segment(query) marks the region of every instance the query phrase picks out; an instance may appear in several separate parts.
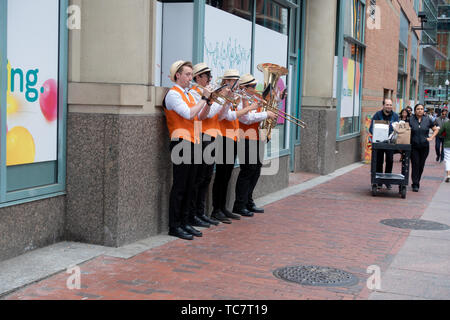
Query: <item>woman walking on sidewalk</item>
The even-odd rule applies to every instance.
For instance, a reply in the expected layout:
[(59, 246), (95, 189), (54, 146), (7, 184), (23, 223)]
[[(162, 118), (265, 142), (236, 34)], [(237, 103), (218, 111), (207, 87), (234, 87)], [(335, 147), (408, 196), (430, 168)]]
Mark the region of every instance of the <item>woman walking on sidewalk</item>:
[(444, 161), (445, 159), (447, 178), (446, 176), (445, 182), (450, 182), (450, 121), (448, 121), (444, 123), (440, 129), (438, 134), (441, 136), (444, 134), (444, 138), (443, 142), (444, 148)]
[[(411, 174), (412, 182), (412, 188), (414, 192), (418, 192), (420, 187), (420, 181), (429, 152), (429, 142), (433, 140), (439, 131), (430, 117), (424, 115), (424, 106), (421, 104), (417, 104), (414, 109), (414, 115), (412, 115), (409, 122), (411, 129), (411, 162), (412, 170)], [(429, 137), (429, 130), (432, 129), (433, 133), (431, 137)]]

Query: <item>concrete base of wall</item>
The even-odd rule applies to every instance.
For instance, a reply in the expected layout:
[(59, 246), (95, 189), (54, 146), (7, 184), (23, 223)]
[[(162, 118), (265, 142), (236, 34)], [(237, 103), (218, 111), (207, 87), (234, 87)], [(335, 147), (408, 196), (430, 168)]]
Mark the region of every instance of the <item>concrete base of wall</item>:
[[(162, 115), (124, 115), (69, 113), (68, 120), (67, 167), (67, 199), (65, 227), (65, 240), (76, 241), (115, 247), (121, 246), (168, 231), (168, 208), (170, 188), (172, 183), (172, 167), (170, 159), (168, 134), (165, 119)], [(278, 168), (276, 175), (261, 177), (254, 194), (255, 198), (288, 187), (288, 164), (289, 156), (277, 158)], [(229, 186), (227, 205), (231, 210), (234, 200), (234, 190), (239, 168), (235, 168)], [(208, 210), (207, 214), (211, 214), (211, 184), (208, 199)]]
[(295, 147), (295, 172), (304, 171), (325, 175), (350, 164), (361, 161), (361, 137), (357, 137), (341, 141), (336, 141), (336, 118), (337, 114), (335, 109), (328, 108), (308, 107), (302, 107), (302, 120), (306, 122), (308, 126), (306, 129), (302, 129), (301, 134), (301, 144)]
[(51, 198), (3, 208), (0, 209), (0, 262), (25, 253), (32, 250), (52, 244), (63, 240), (64, 228), (65, 196)]
[(301, 145), (296, 147), (295, 167), (295, 171), (302, 171), (316, 173), (323, 175), (330, 173), (336, 170), (336, 155), (335, 151), (336, 143), (336, 109), (303, 106), (301, 117), (308, 125), (306, 129), (302, 129), (301, 134)]

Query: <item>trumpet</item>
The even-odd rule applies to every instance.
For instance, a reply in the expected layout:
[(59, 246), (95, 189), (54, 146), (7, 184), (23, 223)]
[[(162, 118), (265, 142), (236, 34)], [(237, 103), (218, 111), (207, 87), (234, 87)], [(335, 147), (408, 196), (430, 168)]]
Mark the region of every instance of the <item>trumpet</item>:
[[(250, 101), (255, 100), (259, 103), (261, 103), (264, 109), (270, 111), (274, 113), (278, 116), (302, 128), (306, 128), (306, 123), (303, 121), (291, 115), (280, 109), (273, 107), (268, 101), (264, 99), (262, 95), (258, 93), (252, 93), (254, 94), (249, 93), (244, 89), (238, 89), (237, 94), (242, 98)], [(283, 92), (281, 96), (286, 96), (285, 92)]]
[(226, 103), (230, 103), (233, 107), (235, 109), (239, 103), (240, 102), (236, 99), (232, 99), (222, 94), (219, 92), (229, 85), (224, 85), (216, 86), (211, 89), (206, 88), (192, 81), (190, 83), (190, 89), (191, 89), (195, 86), (203, 90), (206, 89), (210, 91), (212, 90), (211, 94), (210, 99), (220, 105), (222, 105)]

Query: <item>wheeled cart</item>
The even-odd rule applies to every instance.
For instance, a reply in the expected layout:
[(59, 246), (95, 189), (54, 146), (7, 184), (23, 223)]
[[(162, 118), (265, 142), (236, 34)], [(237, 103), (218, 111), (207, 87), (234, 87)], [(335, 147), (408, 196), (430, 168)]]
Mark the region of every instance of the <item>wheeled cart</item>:
[[(401, 144), (379, 143), (372, 143), (371, 175), (372, 195), (375, 196), (377, 195), (378, 184), (382, 184), (399, 185), (399, 192), (402, 198), (406, 198), (406, 194), (409, 178), (409, 168), (411, 149), (411, 144)], [(402, 160), (402, 165), (401, 174), (388, 173), (384, 173), (376, 172), (377, 152), (375, 152), (379, 150), (386, 150), (399, 151), (403, 155)]]

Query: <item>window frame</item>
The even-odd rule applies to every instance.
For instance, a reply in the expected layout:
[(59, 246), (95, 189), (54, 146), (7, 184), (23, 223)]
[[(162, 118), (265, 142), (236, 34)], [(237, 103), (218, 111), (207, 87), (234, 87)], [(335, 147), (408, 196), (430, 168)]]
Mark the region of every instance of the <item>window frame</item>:
[[(298, 74), (289, 74), (286, 78), (287, 85), (289, 92), (290, 106), (286, 100), (286, 110), (295, 116), (300, 115), (301, 104), (300, 81), (302, 78), (299, 74), (302, 70), (301, 65), (303, 57), (301, 50), (303, 40), (305, 7), (305, 0), (270, 0), (280, 6), (288, 9), (288, 23), (287, 27), (288, 37), (288, 42), (286, 62), (286, 67)], [(205, 10), (206, 0), (194, 0), (194, 34), (193, 63), (198, 63), (203, 61), (204, 53), (203, 47)], [(300, 128), (294, 128), (290, 122), (285, 121), (283, 132), (284, 138), (278, 149), (271, 153), (266, 146), (266, 158), (267, 160), (293, 154), (294, 146), (300, 144)], [(252, 38), (251, 73), (260, 72), (254, 69), (255, 28), (256, 24), (256, 0), (250, 0), (253, 1), (252, 26)], [(301, 26), (298, 21), (303, 18)], [(298, 14), (292, 14), (295, 10)]]
[[(6, 125), (7, 121), (6, 108), (1, 108), (1, 149), (0, 178), (0, 208), (62, 195), (65, 195), (66, 181), (66, 137), (67, 115), (67, 96), (68, 40), (67, 13), (69, 0), (59, 0), (59, 54), (58, 69), (59, 73), (58, 77), (59, 81), (58, 86), (58, 119), (57, 138), (56, 183), (35, 186), (15, 191), (7, 192), (8, 183), (7, 179), (8, 175), (8, 169), (6, 165)], [(0, 37), (4, 45), (3, 49), (1, 53), (6, 62), (7, 47), (7, 0), (0, 0), (1, 12), (1, 20), (3, 33)], [(2, 105), (6, 106), (6, 87), (2, 81), (1, 95), (2, 101)], [(2, 67), (1, 74), (3, 79), (7, 79), (6, 63)], [(39, 172), (39, 166), (31, 168), (31, 172)], [(21, 168), (17, 167), (13, 169), (20, 172)]]
[[(350, 3), (346, 0), (338, 0), (337, 37), (337, 41), (336, 41), (338, 61), (337, 66), (337, 77), (336, 100), (336, 109), (337, 113), (336, 118), (336, 141), (348, 140), (361, 135), (361, 120), (362, 98), (362, 91), (364, 71), (364, 61), (366, 44), (365, 43), (365, 29), (367, 14), (366, 0), (356, 0), (360, 6), (359, 9), (358, 14), (362, 14), (359, 20), (356, 19), (359, 23), (361, 35), (359, 39), (344, 33), (345, 26), (344, 24), (346, 20), (346, 6)], [(343, 60), (345, 45), (344, 47), (345, 42), (357, 46), (361, 55), (360, 69), (359, 98), (359, 114), (357, 122), (352, 120), (352, 132), (344, 134), (340, 133), (341, 111), (343, 80)], [(356, 29), (353, 25), (351, 29)], [(352, 119), (356, 118), (354, 115)]]

